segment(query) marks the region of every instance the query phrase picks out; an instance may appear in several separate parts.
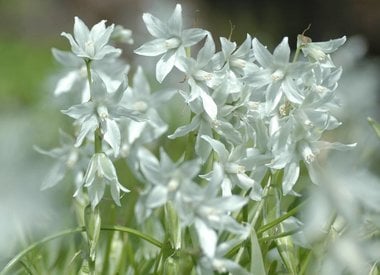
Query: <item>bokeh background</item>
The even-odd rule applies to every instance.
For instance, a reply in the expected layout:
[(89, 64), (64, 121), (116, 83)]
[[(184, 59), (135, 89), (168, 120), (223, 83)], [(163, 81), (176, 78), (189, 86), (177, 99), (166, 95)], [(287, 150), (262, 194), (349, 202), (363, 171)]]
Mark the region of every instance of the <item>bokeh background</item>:
[(148, 35), (141, 18), (142, 12), (150, 12), (158, 16), (167, 16), (178, 1), (183, 5), (184, 17), (188, 26), (198, 26), (210, 30), (216, 39), (220, 36), (229, 37), (231, 25), (235, 27), (231, 38), (239, 43), (243, 41), (247, 33), (257, 37), (271, 49), (287, 35), (294, 50), (297, 35), (311, 25), (307, 33), (315, 42), (345, 36), (350, 39), (334, 60), (345, 68), (339, 91), (343, 107), (339, 116), (345, 124), (332, 137), (345, 142), (358, 142), (358, 147), (342, 170), (347, 169), (347, 165), (364, 167), (375, 174), (379, 173), (379, 142), (365, 120), (369, 116), (379, 120), (380, 70), (380, 0), (338, 0), (332, 1), (310, 0), (283, 1), (211, 0), (166, 1), (136, 0), (0, 0), (0, 265), (21, 246), (30, 240), (61, 228), (66, 228), (72, 221), (70, 206), (72, 190), (63, 186), (41, 192), (39, 187), (50, 161), (33, 150), (34, 143), (46, 149), (57, 145), (58, 129), (70, 123), (59, 111), (52, 95), (53, 75), (60, 70), (51, 55), (51, 48), (69, 49), (67, 40), (60, 36), (61, 31), (72, 32), (73, 16), (79, 16), (90, 26), (104, 19), (133, 30), (135, 44), (124, 48), (126, 59), (134, 66), (139, 62), (147, 62), (133, 55), (133, 49), (147, 40)]

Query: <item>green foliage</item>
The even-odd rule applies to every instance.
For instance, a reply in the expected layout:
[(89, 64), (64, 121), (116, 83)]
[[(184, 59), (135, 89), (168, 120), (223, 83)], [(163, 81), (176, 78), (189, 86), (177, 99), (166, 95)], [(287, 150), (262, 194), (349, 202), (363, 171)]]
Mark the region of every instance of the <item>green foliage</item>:
[(44, 89), (42, 84), (46, 81), (48, 76), (54, 67), (49, 47), (45, 44), (41, 43), (35, 44), (29, 42), (27, 43), (21, 40), (0, 40), (0, 100), (2, 108), (17, 106), (27, 106), (39, 100), (45, 93)]

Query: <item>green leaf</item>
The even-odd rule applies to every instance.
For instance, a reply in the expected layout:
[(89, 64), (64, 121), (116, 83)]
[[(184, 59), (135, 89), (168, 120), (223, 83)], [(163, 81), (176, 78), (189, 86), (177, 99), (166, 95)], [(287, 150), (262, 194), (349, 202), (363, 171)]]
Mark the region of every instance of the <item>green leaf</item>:
[[(280, 206), (281, 201), (282, 197), (281, 186), (281, 178), (279, 174), (273, 176), (273, 181), (271, 186), (269, 187), (267, 195), (265, 198), (264, 215), (264, 220), (267, 224), (270, 223), (277, 222), (274, 226), (266, 231), (265, 231), (264, 237), (270, 238), (277, 235), (285, 232), (283, 226), (279, 220), (281, 211)], [(298, 260), (296, 256), (296, 251), (291, 236), (286, 236), (275, 239), (275, 244), (285, 266), (290, 274), (297, 274)]]
[(371, 269), (368, 275), (379, 275), (380, 273), (377, 266), (377, 263), (375, 263), (371, 268)]
[(250, 265), (251, 263), (250, 270), (251, 274), (260, 275), (266, 275), (263, 258), (260, 245), (255, 231), (252, 229), (250, 238), (251, 240), (251, 256)]
[(121, 236), (120, 232), (114, 232), (112, 235), (112, 240), (110, 246), (109, 252), (107, 255), (109, 259), (109, 263), (108, 270), (107, 274), (117, 274), (118, 269), (120, 265), (122, 259), (124, 243), (121, 237)]
[(373, 119), (369, 117), (367, 119), (369, 123), (372, 127), (379, 138), (380, 138), (380, 123), (377, 122)]
[[(277, 246), (277, 248), (284, 263), (286, 267), (290, 274), (294, 274), (295, 275), (299, 273), (297, 273), (298, 265), (298, 261), (296, 247), (295, 247), (291, 236), (286, 236), (281, 238), (277, 238), (275, 241)], [(284, 229), (282, 224), (280, 224), (278, 228), (279, 228), (280, 233), (284, 233)]]

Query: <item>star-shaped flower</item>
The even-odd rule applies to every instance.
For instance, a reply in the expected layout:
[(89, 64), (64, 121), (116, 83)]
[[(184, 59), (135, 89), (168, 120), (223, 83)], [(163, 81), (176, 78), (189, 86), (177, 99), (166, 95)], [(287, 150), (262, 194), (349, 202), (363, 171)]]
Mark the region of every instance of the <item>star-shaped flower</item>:
[(77, 120), (77, 123), (81, 126), (80, 131), (76, 141), (75, 146), (79, 147), (82, 143), (85, 137), (90, 133), (94, 133), (97, 128), (101, 128), (101, 133), (105, 142), (109, 144), (113, 150), (116, 157), (119, 153), (121, 140), (120, 130), (117, 121), (122, 118), (127, 117), (134, 120), (141, 121), (142, 117), (140, 113), (136, 111), (128, 109), (119, 104), (127, 85), (125, 80), (114, 93), (109, 93), (102, 79), (97, 75), (93, 73), (93, 79), (90, 86), (91, 94), (91, 100), (87, 102), (77, 105), (75, 105), (66, 110), (61, 111), (65, 114)]
[(261, 66), (262, 68), (254, 70), (247, 77), (249, 84), (257, 88), (266, 87), (266, 112), (269, 113), (276, 109), (284, 94), (288, 100), (295, 103), (299, 103), (303, 101), (303, 96), (295, 86), (294, 79), (300, 78), (307, 70), (310, 66), (309, 64), (301, 62), (290, 63), (289, 60), (290, 54), (290, 50), (287, 37), (285, 37), (279, 45), (275, 49), (272, 55), (265, 46), (262, 45), (256, 38), (252, 40), (252, 45), (255, 57), (257, 61)]
[(107, 27), (105, 25), (106, 20), (103, 20), (97, 24), (92, 27), (91, 30), (86, 26), (82, 20), (75, 16), (74, 31), (74, 37), (70, 34), (64, 32), (63, 31), (61, 35), (67, 38), (71, 45), (73, 53), (78, 56), (86, 60), (98, 60), (102, 59), (107, 55), (111, 54), (115, 54), (119, 55), (122, 51), (113, 47), (107, 44), (114, 29), (114, 25)]
[(312, 42), (311, 38), (308, 37), (301, 34), (297, 38), (297, 47), (301, 49), (305, 57), (309, 57), (313, 60), (322, 64), (327, 67), (335, 67), (335, 66), (331, 59), (330, 54), (334, 52), (341, 46), (345, 43), (346, 37), (344, 36), (340, 38), (327, 41), (323, 42)]
[(120, 206), (120, 189), (124, 192), (129, 192), (129, 190), (121, 185), (117, 177), (116, 170), (112, 162), (105, 153), (97, 153), (92, 156), (89, 164), (82, 184), (88, 189), (88, 194), (91, 202), (92, 208), (95, 208), (102, 198), (104, 194), (105, 189), (105, 185), (110, 185), (111, 191), (111, 195), (116, 204)]
[(180, 4), (177, 4), (174, 11), (166, 23), (163, 22), (159, 19), (149, 13), (145, 13), (143, 16), (144, 23), (145, 23), (149, 33), (157, 39), (153, 40), (144, 44), (134, 51), (137, 54), (147, 56), (154, 56), (163, 55), (156, 65), (156, 77), (159, 82), (162, 82), (175, 65), (176, 61), (179, 56), (186, 56), (185, 49), (197, 43), (205, 37), (208, 31), (198, 28), (192, 28), (184, 30), (182, 28), (182, 8)]

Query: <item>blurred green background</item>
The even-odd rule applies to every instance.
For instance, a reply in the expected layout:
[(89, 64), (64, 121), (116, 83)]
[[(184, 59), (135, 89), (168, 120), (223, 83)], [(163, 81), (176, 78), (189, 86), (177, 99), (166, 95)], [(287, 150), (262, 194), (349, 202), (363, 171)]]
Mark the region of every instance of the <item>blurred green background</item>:
[[(57, 144), (58, 129), (68, 122), (60, 112), (52, 95), (53, 75), (60, 69), (51, 56), (51, 48), (69, 49), (67, 41), (59, 35), (63, 31), (72, 32), (73, 18), (78, 15), (90, 26), (102, 19), (107, 19), (109, 23), (116, 23), (133, 30), (135, 45), (126, 49), (125, 57), (135, 66), (138, 60), (131, 51), (149, 37), (140, 17), (143, 12), (150, 12), (158, 16), (162, 13), (166, 14), (173, 9), (176, 1), (98, 0), (0, 0), (0, 187), (0, 262), (14, 253), (14, 248), (27, 239), (28, 227), (33, 233), (36, 228), (41, 229), (41, 235), (67, 225), (72, 220), (70, 216), (70, 193), (67, 188), (61, 186), (44, 192), (39, 191), (40, 183), (49, 164), (49, 160), (33, 151), (32, 147), (35, 143), (46, 149)], [(379, 119), (378, 104), (380, 90), (378, 78), (379, 74), (378, 57), (380, 53), (380, 1), (376, 0), (296, 1), (198, 0), (178, 1), (183, 4), (184, 18), (188, 26), (194, 25), (206, 28), (214, 34), (215, 41), (220, 36), (229, 36), (231, 24), (236, 26), (232, 38), (240, 43), (248, 33), (257, 37), (272, 49), (284, 36), (288, 36), (294, 49), (297, 34), (301, 33), (311, 23), (311, 29), (306, 33), (316, 41), (340, 37), (344, 35), (357, 37), (349, 49), (338, 58), (345, 70), (341, 85), (341, 91), (347, 90), (343, 97), (343, 101), (351, 112), (342, 112), (340, 117), (348, 124), (341, 132), (344, 141), (351, 142), (361, 139), (360, 155), (375, 172), (378, 168), (379, 145), (366, 122), (366, 116), (372, 116)]]
[[(46, 95), (46, 79), (56, 67), (51, 57), (50, 47), (68, 48), (66, 41), (59, 35), (63, 30), (68, 32), (72, 29), (73, 17), (78, 16), (91, 25), (103, 19), (120, 24), (135, 31), (136, 47), (148, 35), (142, 25), (141, 14), (147, 11), (158, 14), (171, 9), (177, 1), (95, 0), (16, 0), (10, 1), (0, 0), (0, 99), (2, 110), (30, 107)], [(247, 33), (257, 37), (270, 47), (281, 41), (282, 36), (289, 36), (290, 43), (294, 47), (297, 34), (301, 33), (311, 23), (311, 27), (307, 34), (315, 40), (324, 40), (343, 36), (362, 35), (368, 43), (368, 55), (375, 56), (380, 54), (380, 37), (378, 33), (380, 26), (380, 0), (347, 0), (325, 1), (315, 0), (303, 1), (299, 0), (291, 1), (274, 0), (270, 1), (254, 1), (202, 0), (190, 1), (179, 1), (184, 7), (184, 16), (188, 24), (201, 26), (210, 30), (216, 36), (229, 36), (230, 24), (236, 26), (232, 37), (239, 42), (244, 39)]]

